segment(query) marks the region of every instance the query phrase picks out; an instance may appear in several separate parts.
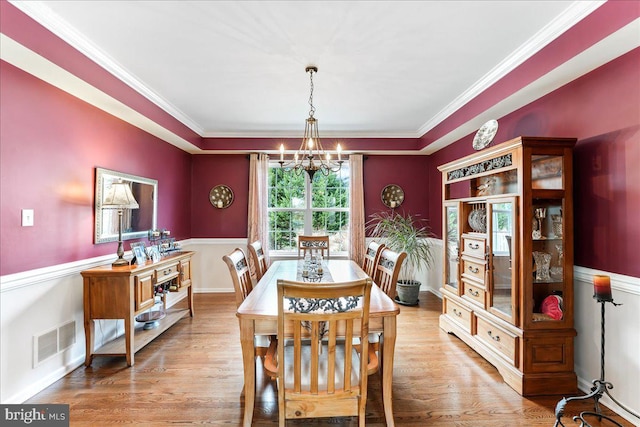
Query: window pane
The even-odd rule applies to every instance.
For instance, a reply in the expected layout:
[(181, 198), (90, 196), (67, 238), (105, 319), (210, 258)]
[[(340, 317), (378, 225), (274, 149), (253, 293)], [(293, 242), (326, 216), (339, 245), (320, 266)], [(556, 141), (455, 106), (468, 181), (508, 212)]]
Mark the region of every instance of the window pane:
[(269, 168), (269, 208), (275, 207), (278, 208), (305, 208), (305, 202), (304, 195), (305, 189), (305, 179), (304, 175), (296, 175), (295, 173), (287, 172), (280, 168)]
[(312, 211), (313, 231), (314, 235), (320, 235), (325, 234), (330, 236), (330, 249), (332, 252), (348, 250), (348, 212), (324, 211)]
[(331, 208), (335, 207), (344, 208), (348, 208), (349, 170), (348, 166), (343, 165), (339, 172), (331, 172), (327, 177), (320, 173), (316, 173), (312, 185), (312, 208)]
[(292, 250), (297, 248), (297, 235), (302, 232), (304, 225), (304, 213), (299, 211), (273, 211), (269, 213), (269, 248), (276, 250)]

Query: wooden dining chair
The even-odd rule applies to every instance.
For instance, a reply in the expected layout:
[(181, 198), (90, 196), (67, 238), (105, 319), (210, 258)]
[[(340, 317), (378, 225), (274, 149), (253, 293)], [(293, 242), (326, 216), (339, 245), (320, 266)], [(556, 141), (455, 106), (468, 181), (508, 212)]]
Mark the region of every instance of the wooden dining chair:
[(260, 241), (256, 241), (249, 244), (248, 247), (250, 256), (255, 269), (256, 280), (259, 281), (267, 270), (268, 267), (266, 262), (266, 258)]
[(306, 236), (298, 235), (298, 258), (304, 257), (308, 252), (312, 255), (320, 255), (327, 260), (329, 257), (329, 236)]
[(239, 248), (235, 248), (229, 255), (224, 255), (223, 259), (227, 265), (233, 282), (235, 293), (236, 304), (238, 308), (253, 289), (253, 284), (246, 256), (243, 250)]
[(392, 299), (395, 299), (396, 293), (396, 286), (400, 270), (403, 263), (407, 256), (407, 252), (402, 252), (398, 253), (387, 248), (383, 248), (380, 255), (376, 266), (376, 270), (373, 279), (376, 284)]
[[(308, 283), (278, 280), (278, 342), (278, 392), (279, 426), (285, 426), (286, 419), (313, 418), (339, 416), (358, 416), (360, 426), (365, 426), (365, 412), (367, 393), (367, 363), (360, 363), (368, 358), (368, 333), (370, 297), (372, 282), (370, 278), (349, 282), (329, 283), (310, 287)], [(360, 342), (361, 346), (354, 344), (354, 338)]]
[[(229, 270), (234, 285), (236, 304), (238, 308), (253, 289), (252, 279), (250, 274), (249, 267), (244, 251), (240, 248), (236, 248), (228, 255), (224, 255), (223, 259)], [(257, 344), (255, 346), (256, 351), (255, 355), (262, 357), (264, 366), (267, 373), (273, 377), (276, 376), (275, 360), (277, 345), (277, 339), (275, 337), (269, 337), (269, 341), (267, 346), (265, 346), (266, 342)]]
[(385, 244), (381, 244), (373, 241), (368, 245), (366, 250), (362, 267), (363, 271), (373, 279), (375, 275), (376, 269), (381, 252), (385, 248)]

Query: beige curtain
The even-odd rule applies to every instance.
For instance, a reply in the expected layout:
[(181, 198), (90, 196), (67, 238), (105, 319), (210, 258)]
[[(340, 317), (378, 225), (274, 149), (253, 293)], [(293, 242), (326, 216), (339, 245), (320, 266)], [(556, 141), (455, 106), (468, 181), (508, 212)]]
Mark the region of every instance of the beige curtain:
[(350, 168), (350, 222), (350, 231), (349, 254), (350, 258), (360, 265), (363, 263), (365, 251), (365, 225), (364, 202), (363, 175), (363, 156), (360, 154), (357, 155), (353, 154), (349, 156)]
[(249, 243), (258, 240), (262, 243), (263, 249), (267, 263), (269, 265), (268, 248), (268, 217), (267, 210), (269, 159), (268, 154), (250, 154), (249, 186), (248, 211), (248, 229), (247, 234)]

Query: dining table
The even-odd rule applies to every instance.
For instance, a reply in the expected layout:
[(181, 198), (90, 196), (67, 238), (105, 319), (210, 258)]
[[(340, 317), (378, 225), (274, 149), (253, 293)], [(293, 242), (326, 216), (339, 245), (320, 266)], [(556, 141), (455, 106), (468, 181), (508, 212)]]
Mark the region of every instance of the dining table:
[[(310, 286), (319, 285), (323, 282), (342, 282), (356, 280), (368, 277), (359, 265), (351, 260), (330, 259), (322, 261), (323, 273), (322, 277), (301, 277), (301, 260), (282, 260), (274, 261), (237, 310), (237, 316), (239, 320), (244, 376), (244, 406), (243, 426), (249, 427), (252, 423), (256, 389), (255, 337), (277, 335), (278, 304), (277, 299), (277, 283), (278, 279), (304, 281), (309, 281)], [(397, 329), (396, 318), (400, 311), (399, 306), (377, 286), (373, 285), (370, 298), (369, 331), (373, 334), (380, 334), (379, 353), (383, 406), (387, 426), (394, 426), (392, 396), (393, 364)]]

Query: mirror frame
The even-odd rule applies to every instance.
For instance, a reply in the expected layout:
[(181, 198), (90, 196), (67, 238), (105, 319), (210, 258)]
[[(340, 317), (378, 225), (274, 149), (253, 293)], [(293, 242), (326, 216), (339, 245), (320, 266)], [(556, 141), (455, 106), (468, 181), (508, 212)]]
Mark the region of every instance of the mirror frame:
[(151, 227), (141, 230), (122, 233), (122, 241), (139, 238), (148, 237), (149, 229), (157, 229), (157, 204), (158, 184), (158, 180), (138, 176), (102, 168), (95, 167), (95, 205), (94, 244), (117, 241), (118, 239), (118, 234), (106, 234), (103, 230), (103, 215), (102, 202), (107, 189), (105, 184), (113, 179), (121, 179), (126, 182), (137, 183), (143, 185), (149, 185), (153, 187), (152, 194), (152, 223)]

